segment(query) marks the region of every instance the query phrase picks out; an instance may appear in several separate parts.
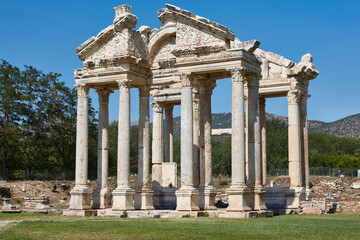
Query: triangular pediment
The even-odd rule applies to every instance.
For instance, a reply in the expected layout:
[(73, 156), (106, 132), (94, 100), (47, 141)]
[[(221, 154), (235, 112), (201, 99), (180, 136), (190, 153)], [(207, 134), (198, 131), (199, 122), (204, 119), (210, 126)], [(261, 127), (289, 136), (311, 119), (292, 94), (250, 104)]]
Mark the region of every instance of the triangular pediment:
[(151, 29), (147, 27), (142, 27), (138, 30), (132, 30), (136, 25), (137, 21), (137, 17), (130, 13), (131, 7), (126, 5), (122, 5), (114, 9), (116, 10), (116, 15), (112, 25), (109, 26), (100, 32), (96, 37), (92, 37), (85, 42), (76, 49), (77, 53), (81, 60), (90, 61), (94, 62), (114, 58), (120, 56), (132, 56), (138, 58), (147, 59), (146, 36), (144, 38), (142, 35), (147, 35)]

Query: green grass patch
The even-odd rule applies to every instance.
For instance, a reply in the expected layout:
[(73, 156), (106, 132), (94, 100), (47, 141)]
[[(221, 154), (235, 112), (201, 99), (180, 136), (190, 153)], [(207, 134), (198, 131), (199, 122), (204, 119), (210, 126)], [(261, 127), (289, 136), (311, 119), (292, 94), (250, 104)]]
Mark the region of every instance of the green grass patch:
[(283, 239), (358, 239), (360, 234), (359, 221), (360, 223), (360, 214), (338, 214), (334, 215), (289, 215), (270, 218), (237, 219), (203, 218), (161, 219), (113, 219), (93, 217), (78, 218), (64, 217), (57, 215), (52, 216), (36, 215), (33, 220), (29, 219), (4, 229), (0, 233), (0, 239), (48, 239), (48, 238), (61, 239), (174, 239)]

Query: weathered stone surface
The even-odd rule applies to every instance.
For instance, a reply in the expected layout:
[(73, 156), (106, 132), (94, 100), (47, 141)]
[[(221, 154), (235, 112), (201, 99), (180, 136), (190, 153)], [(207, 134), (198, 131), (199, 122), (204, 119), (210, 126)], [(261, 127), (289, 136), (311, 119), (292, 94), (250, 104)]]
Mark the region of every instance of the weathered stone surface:
[[(131, 13), (131, 7), (125, 4), (115, 7), (115, 17), (112, 24), (79, 46), (76, 50), (85, 67), (74, 70), (78, 91), (77, 145), (76, 154), (76, 185), (71, 192), (70, 209), (66, 214), (81, 215), (90, 207), (106, 209), (98, 212), (102, 215), (124, 217), (123, 211), (130, 211), (135, 208), (146, 210), (167, 206), (183, 212), (215, 208), (215, 191), (212, 185), (212, 134), (232, 135), (232, 175), (231, 186), (228, 190), (229, 204), (226, 217), (248, 217), (262, 213), (267, 214), (265, 202), (266, 165), (265, 98), (287, 96), (289, 108), (289, 149), (290, 189), (267, 194), (272, 202), (296, 212), (304, 198), (309, 198), (307, 124), (307, 103), (309, 82), (319, 74), (310, 54), (305, 54), (298, 64), (274, 53), (259, 49), (260, 42), (256, 40), (242, 42), (227, 27), (174, 5), (166, 4), (166, 8), (160, 9), (157, 13), (162, 26), (157, 30), (144, 26), (134, 30), (139, 19)], [(91, 206), (91, 193), (87, 185), (88, 151), (88, 92), (90, 88), (98, 89), (100, 97), (98, 151), (98, 186), (93, 195), (93, 205)], [(120, 90), (119, 109), (117, 187), (111, 194), (107, 188), (108, 128), (108, 94), (114, 90)], [(216, 80), (232, 77), (232, 130), (212, 130), (211, 119), (211, 96)], [(138, 184), (135, 191), (129, 187), (130, 160), (130, 88), (139, 88), (139, 133)], [(175, 105), (181, 105), (181, 184), (178, 190), (177, 169), (173, 154), (173, 122), (172, 109)], [(149, 102), (150, 95), (153, 99), (152, 184), (150, 191)], [(244, 99), (247, 107), (246, 121), (244, 117)], [(165, 107), (165, 129), (162, 115)], [(130, 217), (150, 216), (134, 214)], [(248, 215), (251, 209), (257, 211)]]

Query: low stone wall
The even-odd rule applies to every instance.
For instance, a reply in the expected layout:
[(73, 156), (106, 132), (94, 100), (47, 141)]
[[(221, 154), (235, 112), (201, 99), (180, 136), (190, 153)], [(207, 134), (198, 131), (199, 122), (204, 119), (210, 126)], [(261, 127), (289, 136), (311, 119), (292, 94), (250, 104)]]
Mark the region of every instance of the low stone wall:
[(24, 204), (25, 208), (40, 209), (50, 208), (49, 207), (50, 199), (51, 198), (44, 195), (43, 196), (39, 198), (31, 197), (24, 197)]

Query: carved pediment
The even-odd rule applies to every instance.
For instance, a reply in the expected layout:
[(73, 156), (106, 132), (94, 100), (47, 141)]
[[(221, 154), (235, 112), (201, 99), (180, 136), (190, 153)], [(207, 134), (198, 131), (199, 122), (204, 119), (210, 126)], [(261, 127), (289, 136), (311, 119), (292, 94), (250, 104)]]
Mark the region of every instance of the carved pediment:
[(131, 7), (127, 5), (122, 5), (115, 8), (116, 14), (113, 24), (100, 32), (96, 37), (92, 37), (76, 49), (77, 53), (81, 60), (90, 61), (92, 62), (101, 61), (119, 56), (132, 56), (146, 60), (148, 55), (147, 46), (148, 38), (151, 28), (143, 26), (138, 30), (132, 30), (136, 25), (137, 21), (137, 17), (131, 13)]
[(162, 28), (175, 27), (176, 31), (176, 50), (181, 50), (185, 48), (190, 49), (194, 46), (206, 45), (207, 46), (219, 46), (227, 48), (230, 48), (230, 40), (234, 40), (234, 32), (222, 25), (200, 16), (195, 15), (188, 11), (172, 5), (166, 3), (166, 7), (158, 11), (158, 16), (162, 23)]

